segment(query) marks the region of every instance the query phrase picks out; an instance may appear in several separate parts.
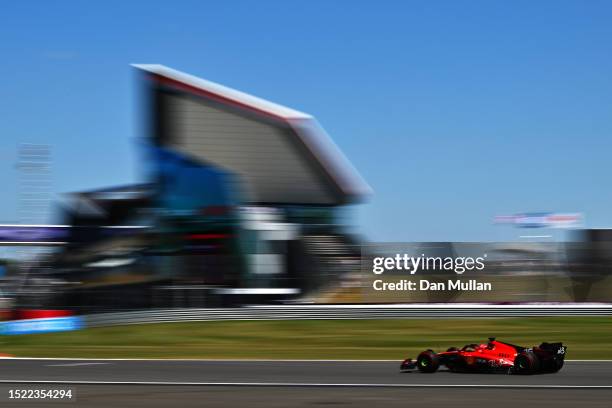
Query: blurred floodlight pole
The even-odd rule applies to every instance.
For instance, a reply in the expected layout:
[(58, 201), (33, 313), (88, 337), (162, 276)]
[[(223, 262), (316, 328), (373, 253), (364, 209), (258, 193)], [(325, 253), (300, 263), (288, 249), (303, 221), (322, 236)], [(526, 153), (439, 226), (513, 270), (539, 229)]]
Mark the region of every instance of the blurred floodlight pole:
[[(18, 174), (18, 211), (19, 225), (42, 225), (47, 223), (50, 211), (52, 188), (52, 174), (51, 146), (46, 144), (21, 143), (18, 148), (17, 166)], [(20, 287), (26, 283), (29, 270), (35, 261), (36, 257), (44, 251), (41, 247), (21, 246), (18, 252), (18, 257), (22, 271)]]
[(31, 225), (36, 225), (45, 224), (49, 215), (51, 195), (51, 150), (49, 145), (24, 143), (19, 146), (17, 167), (19, 175), (19, 220), (20, 224)]

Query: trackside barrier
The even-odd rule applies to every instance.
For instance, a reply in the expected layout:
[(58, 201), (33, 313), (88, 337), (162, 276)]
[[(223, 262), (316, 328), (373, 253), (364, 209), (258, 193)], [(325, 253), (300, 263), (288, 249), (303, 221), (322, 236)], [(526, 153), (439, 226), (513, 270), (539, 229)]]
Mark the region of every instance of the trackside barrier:
[(80, 330), (83, 326), (83, 318), (76, 316), (67, 316), (65, 317), (37, 318), (31, 319), (4, 321), (6, 322), (0, 322), (0, 335), (17, 335), (67, 331)]
[(158, 309), (138, 311), (94, 314), (82, 316), (87, 327), (171, 322), (249, 320), (293, 320), (308, 319), (312, 320), (345, 319), (395, 319), (418, 318), (468, 318), (523, 317), (584, 316), (612, 316), (612, 304), (573, 304), (493, 305), (455, 304), (450, 306), (446, 304), (432, 304), (428, 305), (348, 305), (252, 306), (236, 308), (174, 309)]

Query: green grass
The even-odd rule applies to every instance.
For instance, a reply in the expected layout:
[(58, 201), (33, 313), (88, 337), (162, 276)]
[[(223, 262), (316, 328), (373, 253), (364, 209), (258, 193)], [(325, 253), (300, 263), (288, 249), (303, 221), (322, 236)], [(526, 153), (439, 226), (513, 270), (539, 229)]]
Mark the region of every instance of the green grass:
[(568, 359), (612, 359), (612, 318), (599, 317), (595, 318), (573, 317), (569, 318), (444, 319), (368, 320), (245, 321), (155, 324), (100, 328), (72, 332), (0, 337), (0, 353), (34, 357), (173, 358), (316, 359), (397, 359), (412, 357), (424, 349), (444, 350), (451, 346), (461, 346), (467, 343), (484, 341), (490, 336), (516, 344), (532, 346), (544, 341), (561, 341), (569, 347)]

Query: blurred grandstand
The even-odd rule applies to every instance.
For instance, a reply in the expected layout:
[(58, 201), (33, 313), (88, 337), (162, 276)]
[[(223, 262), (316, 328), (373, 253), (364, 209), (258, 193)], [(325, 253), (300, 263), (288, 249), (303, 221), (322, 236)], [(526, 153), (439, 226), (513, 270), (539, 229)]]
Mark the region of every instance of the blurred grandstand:
[[(348, 206), (362, 201), (371, 191), (312, 116), (160, 65), (135, 65), (144, 98), (146, 134), (140, 144), (143, 150), (143, 183), (68, 193), (62, 204), (62, 225), (0, 225), (0, 245), (47, 246), (55, 249), (20, 270), (13, 264), (6, 268), (0, 309), (59, 309), (80, 313), (155, 308), (214, 307), (268, 303), (332, 303), (529, 302), (610, 302), (612, 290), (612, 235), (609, 230), (585, 230), (570, 243), (413, 243), (409, 253), (449, 257), (488, 253), (486, 269), (469, 276), (494, 283), (494, 291), (485, 293), (454, 291), (376, 292), (371, 289), (374, 276), (362, 261), (395, 250), (393, 246), (366, 243), (353, 233), (346, 215)], [(444, 280), (458, 276), (435, 270), (413, 278)], [(405, 279), (401, 274), (385, 273), (382, 280)]]
[[(147, 134), (143, 141), (145, 181), (140, 184), (69, 193), (63, 209), (64, 220), (61, 226), (33, 226), (33, 230), (40, 232), (33, 244), (57, 244), (57, 250), (40, 262), (19, 296), (20, 307), (70, 309), (81, 312), (154, 307), (198, 307), (284, 301), (303, 298), (359, 269), (360, 242), (343, 223), (344, 206), (362, 201), (371, 191), (312, 116), (160, 65), (135, 65), (145, 98)], [(46, 233), (61, 237), (54, 240), (41, 238)]]

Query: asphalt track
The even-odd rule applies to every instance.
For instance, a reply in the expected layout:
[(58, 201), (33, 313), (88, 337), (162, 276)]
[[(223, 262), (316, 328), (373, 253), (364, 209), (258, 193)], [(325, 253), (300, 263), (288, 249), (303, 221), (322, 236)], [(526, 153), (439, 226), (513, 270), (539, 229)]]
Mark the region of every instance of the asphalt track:
[(168, 406), (179, 401), (184, 406), (230, 406), (247, 405), (252, 407), (341, 405), (350, 406), (406, 406), (407, 401), (430, 406), (473, 406), (479, 404), (494, 404), (497, 408), (513, 406), (600, 407), (612, 407), (612, 361), (568, 361), (560, 373), (526, 376), (498, 374), (458, 374), (442, 370), (434, 374), (400, 373), (398, 369), (399, 362), (381, 361), (228, 361), (206, 360), (94, 360), (42, 359), (1, 359), (0, 364), (0, 405), (5, 406), (43, 406), (42, 402), (7, 401), (6, 396), (10, 388), (47, 388), (70, 387), (75, 390), (77, 406)]

